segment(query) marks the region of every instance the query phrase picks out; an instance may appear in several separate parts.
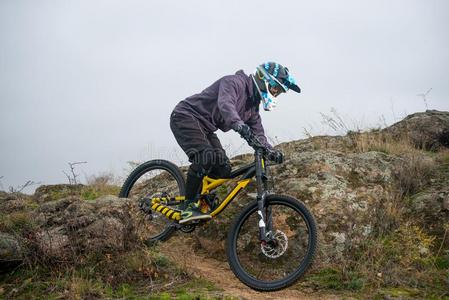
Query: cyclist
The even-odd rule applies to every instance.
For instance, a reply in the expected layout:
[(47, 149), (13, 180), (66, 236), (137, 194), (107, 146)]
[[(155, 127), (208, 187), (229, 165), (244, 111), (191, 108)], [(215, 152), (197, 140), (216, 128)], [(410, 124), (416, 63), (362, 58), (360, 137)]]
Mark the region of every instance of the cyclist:
[(276, 105), (276, 97), (280, 94), (292, 90), (299, 93), (300, 89), (286, 67), (274, 62), (268, 62), (257, 67), (255, 73), (248, 76), (241, 70), (232, 75), (222, 77), (200, 93), (189, 97), (179, 102), (170, 116), (170, 127), (178, 143), (187, 155), (191, 164), (187, 173), (185, 201), (182, 208), (180, 225), (196, 220), (212, 218), (209, 214), (204, 214), (200, 211), (198, 203), (199, 191), (203, 177), (207, 175), (212, 178), (229, 178), (231, 171), (230, 162), (215, 132), (219, 129), (226, 132), (232, 129), (240, 134), (242, 138), (247, 139), (254, 133), (266, 147), (273, 150), (270, 159), (279, 162), (283, 162), (283, 153), (273, 149), (265, 136), (259, 113), (259, 107), (261, 102), (265, 111), (271, 111)]

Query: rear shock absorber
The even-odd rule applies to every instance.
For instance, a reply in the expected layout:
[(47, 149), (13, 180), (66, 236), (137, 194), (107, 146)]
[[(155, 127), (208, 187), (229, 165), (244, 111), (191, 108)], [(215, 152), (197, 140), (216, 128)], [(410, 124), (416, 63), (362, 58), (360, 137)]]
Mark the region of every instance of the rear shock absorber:
[(161, 199), (159, 198), (153, 198), (151, 203), (151, 209), (154, 211), (162, 213), (163, 215), (169, 219), (178, 221), (182, 218), (180, 212), (173, 209), (160, 203)]

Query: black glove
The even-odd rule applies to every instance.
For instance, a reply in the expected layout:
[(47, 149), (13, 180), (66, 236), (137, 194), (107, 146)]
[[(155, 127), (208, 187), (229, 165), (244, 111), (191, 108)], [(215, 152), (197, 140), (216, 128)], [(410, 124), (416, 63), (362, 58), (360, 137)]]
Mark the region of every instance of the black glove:
[(282, 152), (278, 150), (273, 150), (269, 152), (268, 159), (275, 162), (279, 164), (283, 162), (284, 160), (284, 156)]
[(235, 126), (234, 127), (233, 129), (241, 135), (241, 137), (247, 140), (251, 137), (252, 133), (251, 128), (246, 124), (239, 124)]

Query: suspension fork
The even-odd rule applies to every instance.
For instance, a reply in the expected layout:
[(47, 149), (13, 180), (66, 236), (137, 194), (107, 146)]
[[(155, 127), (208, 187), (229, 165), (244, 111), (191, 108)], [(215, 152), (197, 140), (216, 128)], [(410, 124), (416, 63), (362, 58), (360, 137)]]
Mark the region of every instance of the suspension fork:
[(259, 240), (263, 243), (267, 243), (267, 228), (270, 232), (272, 226), (271, 225), (271, 209), (268, 210), (268, 222), (267, 221), (267, 216), (265, 212), (265, 201), (267, 194), (267, 188), (266, 184), (267, 176), (266, 178), (265, 168), (263, 160), (263, 154), (262, 150), (258, 149), (255, 154), (256, 158), (255, 167), (256, 165), (256, 172), (257, 194), (257, 199), (259, 222), (258, 221), (259, 233)]
[[(272, 237), (271, 235), (273, 232), (272, 212), (272, 207), (267, 205), (266, 209), (266, 213), (265, 217), (266, 223), (266, 233), (270, 239)], [(263, 178), (264, 189), (266, 192), (267, 196), (270, 190), (272, 188), (268, 186), (268, 179), (270, 175), (269, 173), (270, 169), (264, 166), (264, 174), (262, 178)]]

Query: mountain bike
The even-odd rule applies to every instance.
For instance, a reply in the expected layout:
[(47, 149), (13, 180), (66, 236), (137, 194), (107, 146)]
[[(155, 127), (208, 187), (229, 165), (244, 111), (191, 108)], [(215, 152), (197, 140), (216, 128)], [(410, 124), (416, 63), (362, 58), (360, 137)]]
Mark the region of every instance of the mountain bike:
[[(313, 215), (303, 202), (290, 196), (271, 193), (269, 167), (275, 164), (268, 160), (271, 150), (265, 147), (255, 136), (251, 136), (247, 141), (254, 149), (254, 161), (231, 172), (231, 177), (225, 179), (204, 177), (199, 202), (201, 210), (210, 214), (213, 219), (181, 225), (177, 222), (181, 219), (180, 211), (184, 200), (185, 184), (183, 173), (175, 164), (165, 160), (151, 160), (140, 165), (131, 173), (122, 186), (119, 197), (134, 199), (138, 205), (139, 213), (142, 217), (139, 232), (141, 239), (149, 245), (155, 242), (167, 240), (176, 230), (186, 233), (192, 232), (196, 227), (211, 221), (220, 214), (255, 177), (257, 195), (255, 201), (251, 201), (235, 218), (228, 233), (226, 247), (226, 255), (231, 269), (239, 280), (255, 290), (270, 291), (282, 289), (295, 283), (306, 271), (314, 260), (317, 247), (317, 226)], [(232, 180), (236, 181), (232, 189), (223, 196), (220, 189), (225, 183), (229, 184)]]

